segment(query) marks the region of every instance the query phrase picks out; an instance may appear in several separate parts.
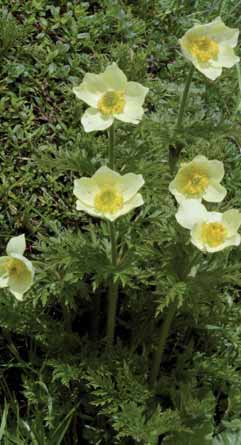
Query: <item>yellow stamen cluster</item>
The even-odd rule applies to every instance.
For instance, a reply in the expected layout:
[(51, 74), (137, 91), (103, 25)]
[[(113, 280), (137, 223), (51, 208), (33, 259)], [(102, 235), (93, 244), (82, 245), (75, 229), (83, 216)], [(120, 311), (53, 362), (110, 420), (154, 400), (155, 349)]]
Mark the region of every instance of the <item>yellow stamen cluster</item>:
[(202, 226), (202, 232), (201, 234), (203, 242), (204, 242), (210, 247), (216, 247), (223, 243), (224, 242), (227, 235), (227, 230), (222, 223), (216, 222), (211, 222), (209, 223), (204, 223)]
[(108, 186), (103, 188), (100, 192), (96, 194), (95, 198), (95, 202), (94, 202), (96, 210), (97, 210), (102, 213), (109, 213), (113, 214), (115, 213), (123, 207), (123, 202), (124, 204), (123, 196), (116, 190), (112, 188), (114, 187)]
[(107, 116), (115, 114), (122, 113), (124, 109), (126, 103), (125, 96), (123, 91), (107, 91), (99, 100), (97, 106), (97, 107), (102, 114)]
[(203, 37), (191, 38), (189, 45), (191, 54), (199, 60), (197, 61), (203, 62), (207, 62), (211, 59), (213, 59), (217, 57), (219, 51), (219, 47), (218, 43), (214, 40), (208, 37)]
[(186, 178), (186, 182), (183, 187), (183, 192), (187, 194), (192, 196), (196, 195), (200, 195), (204, 192), (207, 187), (209, 183), (209, 181), (208, 177), (205, 173), (201, 172), (194, 171), (193, 173)]
[(10, 258), (6, 263), (5, 265), (5, 269), (8, 274), (9, 275), (13, 276), (18, 277), (25, 272), (25, 265), (19, 260), (14, 258)]

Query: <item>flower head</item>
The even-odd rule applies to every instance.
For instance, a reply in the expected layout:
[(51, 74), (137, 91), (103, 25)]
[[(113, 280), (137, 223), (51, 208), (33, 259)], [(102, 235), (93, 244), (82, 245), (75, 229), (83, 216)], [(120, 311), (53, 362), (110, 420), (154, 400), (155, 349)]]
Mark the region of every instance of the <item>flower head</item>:
[(223, 213), (207, 211), (205, 207), (197, 200), (191, 199), (182, 202), (176, 214), (176, 218), (179, 224), (185, 228), (189, 229), (191, 232), (191, 242), (199, 249), (204, 252), (217, 252), (229, 246), (238, 246), (240, 243), (240, 236), (237, 232), (241, 224), (241, 213), (236, 209), (231, 209)]
[(210, 23), (203, 25), (196, 25), (186, 32), (183, 37), (179, 41), (183, 54), (188, 60), (192, 62), (195, 67), (207, 77), (212, 80), (214, 80), (221, 75), (223, 67), (230, 68), (240, 60), (235, 54), (233, 48), (237, 45), (239, 30), (234, 28), (230, 28), (225, 25), (220, 17), (218, 17)]
[(74, 87), (73, 91), (77, 98), (82, 100), (90, 106), (83, 115), (81, 121), (85, 131), (88, 132), (100, 130), (104, 130), (111, 126), (115, 118), (126, 123), (138, 124), (142, 117), (144, 112), (142, 105), (143, 105), (148, 89), (136, 82), (128, 82), (126, 76), (119, 68), (116, 63), (111, 63), (102, 74), (97, 74), (87, 73), (84, 78), (82, 83), (78, 87)]
[(176, 176), (169, 186), (169, 191), (174, 195), (178, 202), (180, 202), (186, 199), (196, 199), (200, 200), (203, 199), (210, 202), (221, 202), (226, 195), (226, 190), (220, 183), (224, 175), (224, 171), (223, 162), (216, 160), (209, 160), (204, 156), (198, 155), (190, 162), (182, 164)]
[(25, 236), (24, 234), (19, 236), (11, 238), (7, 245), (6, 252), (7, 252), (7, 256), (0, 257), (0, 288), (8, 287), (10, 292), (19, 300), (23, 300), (23, 295), (31, 286), (33, 284), (34, 270), (31, 262), (23, 256), (23, 254), (26, 248)]
[(107, 219), (113, 221), (122, 215), (143, 204), (143, 199), (141, 195), (138, 191), (144, 183), (143, 175), (138, 175), (131, 173), (126, 174), (123, 176), (105, 166), (97, 170), (95, 174), (90, 178), (83, 177), (83, 178), (74, 180), (74, 194), (77, 198), (77, 210), (84, 211), (93, 216)]

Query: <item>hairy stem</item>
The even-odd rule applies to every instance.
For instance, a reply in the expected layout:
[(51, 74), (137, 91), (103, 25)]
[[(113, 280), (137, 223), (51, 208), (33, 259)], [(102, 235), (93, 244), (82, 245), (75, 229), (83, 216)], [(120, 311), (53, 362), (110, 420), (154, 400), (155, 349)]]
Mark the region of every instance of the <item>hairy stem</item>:
[[(118, 283), (114, 281), (112, 277), (109, 285), (108, 304), (107, 332), (107, 343), (109, 346), (113, 345), (114, 340), (115, 328), (116, 314), (118, 295)], [(115, 227), (113, 222), (109, 222), (109, 229), (110, 233), (111, 247), (112, 265), (115, 267), (117, 263), (117, 251), (116, 234)]]
[(239, 88), (238, 94), (238, 98), (236, 107), (235, 111), (235, 115), (238, 112), (241, 104), (241, 73), (239, 61), (236, 65), (237, 76), (238, 82), (238, 90)]
[[(187, 76), (183, 93), (181, 99), (178, 113), (177, 122), (175, 128), (176, 132), (182, 128), (182, 123), (186, 104), (191, 83), (194, 70), (194, 66), (192, 65), (191, 65)], [(177, 163), (181, 152), (183, 147), (180, 143), (175, 146), (170, 146), (169, 149), (169, 165), (171, 173), (175, 173)]]
[(115, 140), (114, 127), (114, 123), (113, 123), (109, 130), (109, 167), (112, 169), (114, 169), (115, 165), (114, 158), (114, 148)]
[(165, 347), (172, 321), (174, 317), (176, 310), (176, 304), (175, 302), (170, 305), (170, 306), (166, 317), (161, 327), (160, 332), (159, 342), (157, 346), (157, 348), (154, 354), (153, 366), (152, 367), (151, 371), (150, 382), (152, 386), (155, 385), (159, 372), (160, 366), (162, 359), (162, 357)]
[[(114, 276), (110, 280), (108, 296), (108, 307), (107, 326), (107, 330), (106, 334), (107, 338), (107, 345), (112, 346), (114, 342), (115, 329), (116, 317), (116, 313), (118, 297), (118, 283), (114, 281)], [(117, 250), (116, 231), (114, 222), (109, 221), (108, 223), (110, 236), (111, 248), (111, 258), (112, 266), (115, 268), (117, 264)], [(109, 131), (109, 168), (114, 169), (115, 162), (114, 153), (114, 145), (115, 139), (114, 130), (114, 126), (112, 125)]]
[(181, 98), (178, 115), (176, 126), (176, 130), (179, 130), (182, 126), (182, 122), (183, 120), (185, 107), (188, 96), (189, 91), (191, 83), (194, 70), (194, 66), (191, 64), (186, 80), (184, 90)]

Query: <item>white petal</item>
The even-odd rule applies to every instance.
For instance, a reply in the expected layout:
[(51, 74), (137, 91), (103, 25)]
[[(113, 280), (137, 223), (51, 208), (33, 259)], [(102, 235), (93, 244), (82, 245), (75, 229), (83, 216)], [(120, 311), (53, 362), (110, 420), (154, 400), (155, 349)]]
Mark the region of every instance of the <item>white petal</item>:
[(214, 160), (209, 160), (207, 166), (208, 173), (209, 177), (213, 179), (218, 182), (221, 182), (224, 176), (224, 166), (222, 161)]
[(203, 244), (201, 233), (202, 235), (202, 222), (201, 224), (197, 224), (192, 228), (191, 233), (191, 243), (200, 250), (202, 251), (206, 251), (206, 249), (204, 243)]
[(241, 213), (236, 209), (231, 209), (223, 213), (223, 222), (227, 227), (230, 235), (235, 235), (239, 228), (241, 224)]
[(94, 93), (94, 94), (90, 91), (87, 88), (86, 84), (82, 83), (80, 86), (76, 87), (73, 88), (73, 91), (77, 98), (83, 101), (90, 106), (96, 108), (97, 106), (98, 101), (101, 97), (100, 93), (99, 95)]
[(135, 196), (128, 201), (124, 203), (124, 206), (117, 212), (113, 215), (109, 215), (109, 219), (112, 221), (113, 221), (123, 215), (124, 215), (128, 213), (135, 208), (136, 208), (144, 204), (144, 202), (141, 194), (139, 193), (138, 192)]
[(141, 106), (137, 104), (132, 100), (127, 100), (124, 110), (122, 113), (118, 113), (114, 115), (115, 118), (123, 122), (135, 124), (138, 124), (142, 118), (143, 114), (144, 114), (144, 110)]
[(136, 82), (131, 82), (133, 81), (129, 82), (128, 83), (126, 87), (125, 93), (127, 101), (130, 100), (131, 100), (136, 103), (136, 105), (142, 106), (144, 102), (147, 92), (148, 94), (149, 89)]
[(91, 73), (87, 73), (84, 78), (83, 82), (80, 85), (73, 88), (73, 91), (77, 98), (82, 100), (86, 103), (92, 107), (96, 108), (98, 100), (99, 100), (102, 95), (106, 92), (108, 88), (102, 78), (102, 74), (97, 75)]
[(120, 188), (121, 186), (121, 191), (123, 194), (124, 201), (127, 201), (134, 197), (138, 191), (143, 185), (144, 183), (144, 179), (142, 175), (132, 174), (134, 173), (129, 173), (122, 176), (121, 181)]
[(222, 213), (218, 212), (207, 212), (206, 217), (206, 222), (222, 222)]
[(233, 48), (228, 45), (223, 44), (219, 46), (219, 52), (216, 60), (212, 60), (211, 62), (212, 66), (223, 67), (230, 68), (240, 61), (239, 57), (235, 55)]
[(108, 128), (112, 125), (114, 118), (112, 117), (102, 115), (99, 110), (92, 108), (88, 108), (83, 115), (81, 119), (82, 124), (84, 128), (85, 132), (99, 131), (104, 130)]
[[(177, 202), (180, 203), (187, 200), (188, 199), (185, 195), (178, 191), (177, 186), (178, 188), (178, 184), (176, 178), (174, 178), (174, 180), (170, 183), (168, 188), (171, 194), (173, 194)], [(201, 202), (201, 199), (203, 198), (196, 198), (197, 201)]]
[(196, 161), (200, 162), (198, 161), (203, 162), (212, 162), (210, 161), (209, 161), (207, 157), (203, 155), (198, 155), (194, 157), (192, 161), (192, 162)]
[(87, 205), (92, 206), (94, 205), (94, 201), (96, 194), (99, 190), (95, 182), (92, 178), (88, 178), (85, 177), (78, 179), (77, 178), (74, 182), (74, 188), (73, 192), (76, 197), (81, 201)]
[(7, 254), (10, 255), (13, 253), (16, 253), (22, 255), (24, 252), (26, 248), (26, 246), (25, 235), (23, 234), (16, 237), (11, 238), (7, 245), (6, 250)]
[(92, 178), (99, 187), (101, 187), (104, 185), (108, 185), (112, 186), (119, 185), (121, 180), (121, 175), (113, 170), (106, 166), (101, 166), (95, 173)]
[(77, 200), (76, 204), (76, 208), (78, 211), (82, 211), (92, 216), (100, 218), (104, 218), (103, 214), (102, 214), (99, 212), (93, 207), (91, 207), (87, 205), (79, 200)]
[(239, 33), (239, 29), (227, 27), (222, 20), (221, 17), (217, 17), (217, 18), (208, 24), (206, 26), (207, 35), (211, 38), (215, 39), (217, 42), (222, 43), (224, 42), (233, 48), (237, 45)]
[(23, 301), (23, 293), (21, 293), (14, 291), (10, 288), (9, 289), (9, 290), (14, 296), (18, 301)]
[(6, 267), (6, 263), (8, 262), (10, 258), (7, 256), (2, 256), (4, 257), (0, 257), (0, 288), (3, 288), (8, 286), (8, 279), (9, 279)]
[(118, 67), (116, 63), (113, 63), (107, 67), (105, 71), (101, 75), (102, 78), (105, 83), (110, 90), (124, 90), (126, 86), (127, 82), (127, 79), (125, 75), (122, 70)]
[(31, 262), (27, 259), (21, 255), (17, 254), (12, 254), (11, 257), (17, 259), (23, 263), (24, 267), (24, 271), (19, 276), (9, 275), (9, 279), (8, 286), (10, 291), (18, 294), (22, 295), (31, 287), (33, 283), (34, 273), (34, 269)]
[(189, 199), (182, 202), (181, 203), (177, 212), (175, 216), (178, 223), (183, 227), (189, 229), (193, 229), (194, 225), (200, 222), (205, 221), (207, 214), (208, 213), (206, 209), (200, 202), (200, 201), (193, 199)]
[(203, 196), (203, 199), (209, 202), (221, 202), (225, 197), (227, 193), (226, 189), (221, 185), (218, 182), (214, 181), (211, 180), (206, 191), (205, 192)]
[(220, 67), (215, 67), (210, 65), (212, 64), (200, 64), (199, 62), (195, 61), (194, 64), (195, 67), (203, 74), (208, 78), (211, 80), (214, 80), (220, 76), (222, 72), (222, 68)]

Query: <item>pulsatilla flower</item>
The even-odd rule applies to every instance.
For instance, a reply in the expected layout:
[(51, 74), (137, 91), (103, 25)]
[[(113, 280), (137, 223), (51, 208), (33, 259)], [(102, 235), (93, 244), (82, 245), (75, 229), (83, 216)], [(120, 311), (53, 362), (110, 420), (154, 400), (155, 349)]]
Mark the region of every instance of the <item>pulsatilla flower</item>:
[(177, 213), (176, 214), (176, 218), (179, 224), (185, 228), (189, 229), (191, 232), (191, 242), (199, 249), (204, 252), (215, 252), (220, 251), (229, 246), (238, 246), (240, 243), (240, 236), (237, 232), (241, 224), (241, 213), (236, 209), (231, 209), (223, 213), (207, 211), (205, 207), (197, 200), (186, 200), (181, 203)]
[(83, 211), (93, 216), (107, 219), (113, 221), (122, 215), (143, 204), (143, 199), (140, 193), (137, 193), (144, 183), (143, 176), (131, 173), (126, 174), (123, 176), (103, 165), (91, 178), (82, 177), (84, 178), (74, 180), (74, 194), (77, 198), (77, 210)]
[(143, 105), (148, 89), (136, 82), (128, 82), (126, 76), (119, 68), (116, 63), (111, 63), (102, 74), (97, 74), (87, 73), (84, 78), (82, 83), (78, 86), (72, 89), (77, 98), (82, 100), (90, 106), (85, 112), (81, 120), (85, 132), (101, 130), (105, 130), (113, 124), (114, 119), (133, 124), (138, 124), (142, 117), (144, 112), (142, 105)]
[(214, 80), (221, 75), (223, 67), (230, 68), (239, 61), (239, 57), (236, 56), (233, 49), (237, 44), (238, 40), (239, 30), (234, 28), (227, 27), (223, 22), (219, 16), (214, 20), (207, 24), (201, 25), (197, 24), (185, 33), (183, 37), (179, 41), (183, 54), (188, 60), (192, 62), (195, 67), (207, 77), (212, 80)]
[(34, 269), (31, 262), (23, 256), (23, 254), (26, 248), (25, 235), (23, 234), (16, 237), (11, 238), (7, 245), (6, 252), (7, 252), (7, 256), (0, 257), (0, 288), (8, 287), (10, 292), (19, 300), (23, 300), (23, 294), (30, 288), (33, 283), (34, 273)]
[(169, 185), (169, 190), (175, 197), (178, 202), (181, 202), (186, 199), (196, 199), (200, 200), (203, 199), (210, 202), (221, 202), (226, 195), (226, 190), (220, 183), (224, 175), (224, 171), (223, 162), (216, 160), (209, 160), (204, 156), (198, 155), (190, 162), (182, 164), (175, 178)]

